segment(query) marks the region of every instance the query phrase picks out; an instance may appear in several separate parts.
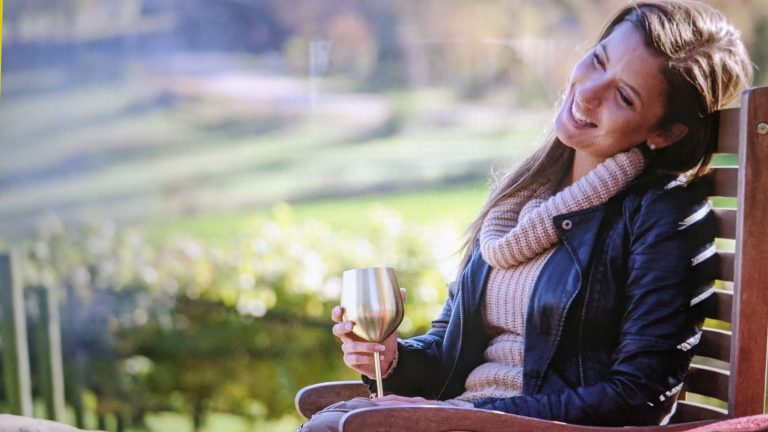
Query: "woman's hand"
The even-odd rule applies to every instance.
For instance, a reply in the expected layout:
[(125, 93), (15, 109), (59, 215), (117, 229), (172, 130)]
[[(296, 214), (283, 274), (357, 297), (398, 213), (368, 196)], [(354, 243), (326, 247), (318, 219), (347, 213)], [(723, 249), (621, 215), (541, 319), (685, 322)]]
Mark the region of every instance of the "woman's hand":
[[(374, 352), (380, 352), (381, 365), (382, 373), (386, 373), (393, 363), (397, 348), (397, 332), (395, 331), (381, 343), (367, 342), (351, 332), (354, 324), (352, 321), (343, 321), (342, 315), (344, 310), (339, 306), (335, 306), (332, 311), (331, 317), (335, 324), (332, 329), (333, 334), (339, 338), (342, 342), (343, 359), (345, 364), (352, 369), (372, 379), (375, 379), (375, 369), (373, 355)], [(400, 293), (403, 300), (405, 300), (406, 292), (404, 288), (400, 288)]]

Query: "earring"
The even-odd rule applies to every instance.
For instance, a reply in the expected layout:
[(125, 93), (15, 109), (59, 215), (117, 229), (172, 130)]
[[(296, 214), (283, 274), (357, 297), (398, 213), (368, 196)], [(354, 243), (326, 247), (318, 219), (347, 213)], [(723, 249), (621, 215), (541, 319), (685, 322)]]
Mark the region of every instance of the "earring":
[(647, 144), (650, 150), (655, 151), (656, 149), (656, 144), (650, 142)]

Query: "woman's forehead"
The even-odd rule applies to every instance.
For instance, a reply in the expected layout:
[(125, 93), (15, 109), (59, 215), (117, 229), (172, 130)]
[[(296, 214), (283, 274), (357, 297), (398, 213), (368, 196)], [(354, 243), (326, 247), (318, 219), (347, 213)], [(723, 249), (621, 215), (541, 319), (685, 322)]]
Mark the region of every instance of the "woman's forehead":
[(666, 82), (662, 73), (662, 68), (664, 61), (663, 57), (647, 46), (645, 42), (645, 37), (641, 29), (636, 25), (628, 21), (625, 21), (616, 26), (610, 34), (598, 44), (597, 50), (601, 51), (606, 56), (611, 70), (615, 71), (619, 79), (636, 88), (643, 93), (649, 93), (653, 95), (658, 92), (665, 92)]

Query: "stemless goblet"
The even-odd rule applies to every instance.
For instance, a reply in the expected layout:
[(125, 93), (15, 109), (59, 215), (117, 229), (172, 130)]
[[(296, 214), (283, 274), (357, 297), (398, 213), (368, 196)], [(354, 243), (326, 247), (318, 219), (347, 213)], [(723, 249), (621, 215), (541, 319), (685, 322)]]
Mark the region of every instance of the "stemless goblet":
[[(343, 318), (354, 322), (353, 333), (365, 340), (380, 343), (396, 330), (403, 318), (404, 310), (402, 299), (393, 268), (384, 267), (373, 267), (348, 270), (343, 273), (343, 281), (341, 297), (341, 305), (343, 309)], [(375, 352), (374, 357), (377, 388), (377, 397), (383, 397), (383, 389), (381, 368), (379, 352)]]

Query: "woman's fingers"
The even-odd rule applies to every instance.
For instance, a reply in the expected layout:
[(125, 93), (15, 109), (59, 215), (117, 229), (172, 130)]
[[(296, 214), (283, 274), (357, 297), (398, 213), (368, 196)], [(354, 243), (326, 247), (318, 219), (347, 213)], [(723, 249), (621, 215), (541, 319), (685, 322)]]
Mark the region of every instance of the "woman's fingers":
[(336, 306), (332, 309), (331, 313), (331, 317), (333, 321), (338, 323), (342, 321), (343, 319), (343, 308), (340, 306)]
[(376, 343), (357, 341), (345, 341), (341, 347), (344, 353), (364, 353), (369, 354), (375, 352), (383, 352), (386, 346)]
[[(343, 342), (341, 347), (344, 354), (343, 359), (345, 364), (358, 372), (371, 378), (375, 377), (375, 370), (374, 366), (375, 362), (373, 352), (383, 353), (385, 346), (381, 344), (362, 341), (350, 341)], [(383, 354), (382, 359), (382, 368), (386, 364), (388, 365), (391, 361), (383, 360), (387, 357)]]
[(343, 360), (346, 366), (365, 376), (371, 378), (375, 378), (375, 368), (373, 356), (369, 354), (362, 354), (348, 353), (343, 355)]
[[(352, 321), (343, 321), (343, 308), (336, 306), (331, 310), (331, 318), (335, 323), (332, 327), (332, 333), (342, 341), (343, 360), (346, 365), (360, 373), (370, 377), (375, 376), (374, 367), (374, 358), (373, 353), (377, 352), (382, 353), (381, 357), (382, 369), (387, 370), (393, 361), (397, 346), (396, 331), (381, 343), (375, 343), (362, 340), (352, 332), (354, 324)], [(405, 295), (405, 290), (401, 288), (400, 294), (404, 299)]]
[(343, 341), (352, 340), (352, 331), (353, 323), (350, 321), (344, 321), (333, 325), (332, 329), (332, 333)]
[(353, 322), (349, 321), (344, 321), (342, 316), (343, 310), (340, 306), (337, 306), (332, 309), (331, 318), (335, 323), (332, 328), (332, 334), (339, 338), (343, 341), (351, 340), (353, 335), (351, 333), (353, 325)]
[(356, 367), (373, 365), (374, 363), (373, 357), (369, 355), (361, 354), (348, 353), (343, 356), (345, 363), (349, 366), (354, 368)]

